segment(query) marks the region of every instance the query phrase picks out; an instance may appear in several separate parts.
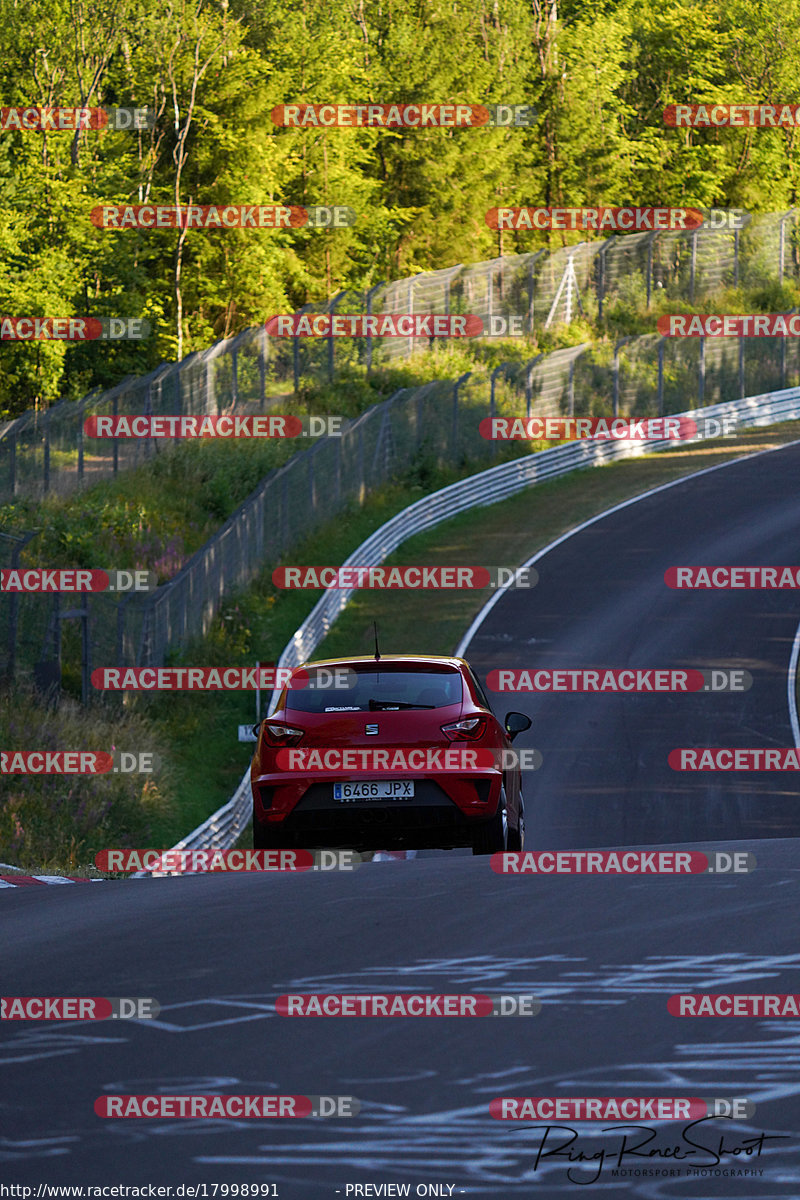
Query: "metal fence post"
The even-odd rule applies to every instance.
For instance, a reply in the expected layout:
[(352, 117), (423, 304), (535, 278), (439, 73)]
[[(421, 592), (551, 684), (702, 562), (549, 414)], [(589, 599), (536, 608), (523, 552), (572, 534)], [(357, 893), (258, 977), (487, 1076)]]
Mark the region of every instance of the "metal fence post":
[(689, 299), (690, 303), (694, 303), (695, 295), (696, 269), (697, 231), (695, 228), (691, 235), (691, 252), (690, 275), (690, 292)]
[(43, 491), (46, 495), (49, 491), (50, 479), (50, 411), (48, 407), (44, 415), (44, 453), (43, 476)]
[(133, 593), (128, 593), (121, 600), (117, 607), (116, 642), (117, 649), (116, 654), (116, 666), (121, 669), (125, 667), (124, 654), (124, 640), (126, 607)]
[(82, 670), (81, 677), (81, 702), (83, 706), (88, 705), (91, 694), (90, 680), (91, 672), (89, 625), (89, 602), (87, 594), (84, 599), (81, 615)]
[[(15, 674), (18, 619), (19, 593), (12, 591), (8, 593), (9, 626), (8, 638), (7, 664), (6, 673), (9, 679), (13, 680)], [(0, 536), (15, 543), (12, 549), (10, 566), (13, 571), (19, 569), (19, 561), (22, 550), (40, 531), (36, 530), (23, 535), (16, 535), (0, 534)]]
[[(414, 277), (410, 277), (408, 281), (408, 308), (409, 314), (413, 315), (414, 310), (413, 303), (413, 295)], [(413, 340), (410, 336), (407, 340), (407, 350), (406, 357), (410, 357), (413, 349)]]
[[(372, 312), (373, 298), (376, 292), (385, 284), (385, 280), (381, 280), (366, 292), (366, 314), (371, 316)], [(366, 372), (369, 377), (372, 366), (372, 336), (367, 334), (366, 343)]]
[(534, 300), (535, 293), (534, 270), (535, 263), (538, 255), (533, 255), (530, 259), (528, 265), (528, 332), (532, 332), (534, 328), (535, 311)]
[(784, 280), (784, 267), (785, 245), (785, 216), (782, 216), (779, 223), (779, 252), (778, 275), (779, 283), (782, 287)]
[(262, 325), (260, 330), (259, 351), (259, 370), (260, 400), (262, 408), (266, 403), (266, 385), (267, 363), (269, 344), (265, 325)]
[[(148, 379), (145, 391), (145, 413), (148, 417), (152, 417), (152, 381)], [(149, 437), (144, 439), (144, 449), (145, 457), (149, 458), (153, 449), (153, 445), (152, 441)]]
[(738, 228), (734, 230), (734, 267), (733, 286), (738, 288), (739, 280), (739, 243), (740, 232)]
[(457, 448), (458, 428), (458, 414), (459, 392), (461, 385), (471, 376), (472, 372), (466, 372), (453, 384), (452, 419), (452, 448), (455, 461)]
[[(112, 440), (112, 460), (113, 474), (115, 478), (118, 473), (119, 459), (119, 445), (118, 438), (114, 437)], [(119, 410), (119, 402), (118, 393), (115, 389), (112, 399), (112, 415), (117, 418)], [(116, 427), (116, 419), (114, 424)]]
[(651, 306), (652, 284), (653, 258), (653, 249), (654, 243), (660, 232), (655, 230), (648, 238), (647, 243), (646, 291), (646, 306), (649, 310)]
[(532, 407), (532, 373), (535, 366), (543, 356), (542, 352), (526, 364), (525, 369), (525, 388), (526, 410), (526, 419), (530, 419)]
[(613, 363), (613, 416), (616, 418), (619, 414), (619, 350), (624, 344), (633, 339), (633, 335), (629, 335), (620, 339), (615, 343)]
[[(493, 421), (496, 414), (496, 398), (495, 394), (496, 388), (496, 380), (499, 373), (505, 372), (507, 365), (503, 363), (494, 368), (490, 377), (490, 421)], [(496, 441), (492, 437), (490, 448), (491, 458), (495, 457), (497, 448)], [(493, 425), (490, 425), (490, 432), (493, 431)]]
[(238, 348), (234, 346), (230, 349), (231, 363), (231, 379), (232, 401), (235, 406), (238, 401)]
[(86, 399), (79, 404), (78, 415), (78, 426), (77, 431), (78, 453), (77, 474), (78, 482), (82, 483), (84, 476), (84, 423), (86, 404)]
[(607, 270), (606, 258), (615, 242), (616, 238), (612, 237), (605, 240), (600, 250), (597, 255), (596, 261), (598, 265), (597, 272), (597, 285), (598, 319), (603, 319), (603, 308), (606, 296)]
[(288, 483), (288, 468), (284, 468), (284, 473), (282, 481), (282, 541), (281, 550), (285, 548), (289, 540), (289, 506)]
[(18, 436), (15, 427), (11, 432), (9, 439), (9, 490), (12, 497), (16, 496), (16, 456)]
[(337, 511), (340, 506), (341, 500), (341, 486), (342, 464), (342, 438), (338, 437), (335, 443), (336, 447), (335, 454), (335, 487), (336, 503)]
[(698, 402), (696, 407), (703, 407), (703, 402), (705, 390), (705, 377), (706, 340), (705, 336), (700, 336), (698, 383)]
[(358, 451), (359, 473), (359, 504), (363, 499), (363, 493), (365, 485), (364, 450), (363, 423), (358, 426)]
[(664, 358), (665, 338), (661, 337), (658, 346), (658, 412), (659, 416), (664, 416)]
[[(327, 338), (328, 366), (328, 380), (333, 383), (334, 375), (334, 336), (331, 330)], [(335, 313), (337, 305), (347, 293), (347, 288), (338, 293), (328, 306), (328, 311), (331, 316)]]
[(739, 391), (741, 400), (745, 398), (745, 338), (741, 336), (738, 340), (738, 362), (739, 384)]
[[(293, 348), (293, 389), (296, 395), (299, 391), (300, 368), (299, 357), (299, 350), (300, 340), (298, 335), (294, 334), (292, 338)], [(307, 312), (313, 306), (310, 304), (305, 304), (296, 315), (301, 315)]]
[(206, 389), (204, 410), (207, 414), (211, 413), (216, 414), (217, 411), (215, 399), (215, 383), (214, 362), (213, 358), (209, 355), (205, 362), (205, 367)]

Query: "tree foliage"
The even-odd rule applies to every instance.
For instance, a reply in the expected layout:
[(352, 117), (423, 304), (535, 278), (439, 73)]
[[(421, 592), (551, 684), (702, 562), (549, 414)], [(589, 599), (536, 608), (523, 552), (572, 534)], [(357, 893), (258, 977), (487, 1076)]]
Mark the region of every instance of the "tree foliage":
[[(98, 0), (1, 0), (0, 105), (150, 107), (158, 117), (152, 131), (0, 132), (0, 311), (13, 316), (126, 315), (147, 317), (156, 331), (146, 344), (3, 343), (0, 410), (12, 414), (102, 386), (212, 343), (272, 314), (376, 281), (543, 246), (559, 234), (492, 232), (483, 214), (496, 205), (696, 204), (741, 206), (755, 213), (794, 205), (799, 180), (796, 129), (668, 129), (661, 114), (668, 103), (800, 102), (800, 0), (679, 0), (676, 6), (643, 6), (625, 0), (486, 0)], [(355, 227), (337, 230), (101, 230), (88, 215), (98, 203), (144, 203), (350, 205), (359, 216)], [(539, 114), (533, 128), (391, 130), (278, 128), (269, 115), (279, 103), (527, 103)]]

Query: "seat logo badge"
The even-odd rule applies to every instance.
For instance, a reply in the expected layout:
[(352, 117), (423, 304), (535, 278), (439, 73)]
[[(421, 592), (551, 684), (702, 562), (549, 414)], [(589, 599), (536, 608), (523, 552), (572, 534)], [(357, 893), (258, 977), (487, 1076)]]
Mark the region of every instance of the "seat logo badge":
[(365, 727), (365, 735), (378, 735), (379, 729), (377, 724), (367, 724)]

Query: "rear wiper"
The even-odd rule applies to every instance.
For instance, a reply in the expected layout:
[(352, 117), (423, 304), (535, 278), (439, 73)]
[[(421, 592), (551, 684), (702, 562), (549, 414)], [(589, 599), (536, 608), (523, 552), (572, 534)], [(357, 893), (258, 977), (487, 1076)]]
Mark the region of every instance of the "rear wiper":
[(421, 704), (399, 701), (391, 701), (385, 700), (369, 699), (369, 711), (383, 711), (393, 709), (430, 709), (436, 707), (433, 705)]

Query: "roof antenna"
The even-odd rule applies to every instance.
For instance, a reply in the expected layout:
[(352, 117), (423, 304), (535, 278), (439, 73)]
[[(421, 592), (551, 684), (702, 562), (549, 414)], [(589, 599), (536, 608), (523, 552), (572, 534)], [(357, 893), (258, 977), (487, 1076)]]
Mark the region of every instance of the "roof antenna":
[(373, 621), (374, 630), (375, 648), (375, 660), (380, 661), (381, 656), (379, 651), (378, 642), (378, 633), (377, 622)]

